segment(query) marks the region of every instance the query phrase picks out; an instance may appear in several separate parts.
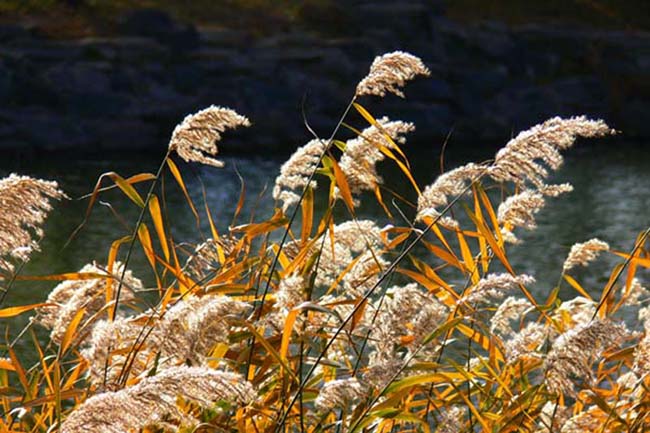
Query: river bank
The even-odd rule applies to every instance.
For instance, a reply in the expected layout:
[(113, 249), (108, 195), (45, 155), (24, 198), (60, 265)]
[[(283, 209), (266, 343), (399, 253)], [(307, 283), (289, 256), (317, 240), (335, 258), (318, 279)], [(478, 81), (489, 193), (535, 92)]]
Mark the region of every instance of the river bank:
[(392, 4), (381, 1), (357, 1), (347, 12), (345, 24), (360, 30), (346, 35), (291, 29), (264, 36), (252, 36), (251, 32), (217, 27), (196, 27), (176, 21), (160, 11), (140, 11), (125, 19), (120, 34), (62, 40), (41, 34), (28, 23), (0, 25), (0, 148), (3, 152), (70, 151), (100, 154), (105, 151), (146, 150), (164, 147), (173, 128), (185, 115), (210, 104), (229, 106), (250, 117), (255, 126), (223, 141), (222, 148), (229, 153), (270, 152), (293, 149), (310, 138), (300, 116), (303, 105), (310, 125), (323, 136), (328, 134), (375, 55), (399, 49), (417, 53), (432, 70), (432, 77), (409, 86), (406, 100), (395, 98), (383, 100), (379, 109), (372, 99), (362, 101), (373, 113), (414, 121), (418, 127), (414, 141), (438, 147), (451, 132), (455, 141), (471, 143), (504, 142), (512, 134), (552, 116), (582, 114), (602, 118), (633, 140), (650, 139), (650, 34), (642, 31), (594, 30), (533, 24), (512, 27), (494, 21), (463, 26), (449, 19), (441, 9), (419, 0)]

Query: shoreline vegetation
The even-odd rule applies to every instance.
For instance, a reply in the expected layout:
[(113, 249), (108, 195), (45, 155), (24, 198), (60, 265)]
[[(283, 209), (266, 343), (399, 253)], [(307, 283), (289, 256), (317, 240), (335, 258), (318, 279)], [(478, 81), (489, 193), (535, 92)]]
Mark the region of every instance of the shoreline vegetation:
[[(569, 184), (547, 184), (548, 177), (564, 163), (562, 153), (580, 138), (595, 140), (618, 133), (603, 122), (582, 116), (554, 117), (514, 136), (490, 160), (470, 163), (442, 173), (431, 185), (420, 185), (411, 172), (405, 144), (417, 125), (369, 112), (368, 100), (378, 107), (388, 93), (404, 98), (403, 89), (412, 81), (425, 82), (432, 71), (417, 56), (397, 50), (375, 58), (328, 137), (314, 137), (283, 164), (272, 188), (276, 211), (268, 217), (240, 215), (244, 192), (227, 231), (217, 231), (208, 203), (192, 200), (175, 159), (221, 168), (217, 145), (244, 128), (254, 132), (254, 121), (229, 108), (212, 105), (186, 117), (174, 130), (157, 172), (124, 177), (112, 171), (101, 176), (88, 200), (87, 219), (107, 188), (120, 190), (140, 213), (128, 236), (105, 240), (110, 247), (106, 261), (50, 276), (25, 276), (20, 271), (44, 234), (40, 225), (65, 196), (56, 183), (13, 174), (0, 180), (0, 304), (16, 280), (57, 282), (45, 303), (8, 307), (0, 305), (0, 318), (33, 315), (25, 329), (9, 329), (0, 348), (0, 430), (15, 432), (302, 432), (462, 432), (487, 431), (580, 432), (642, 432), (649, 429), (650, 318), (649, 293), (643, 286), (642, 273), (650, 267), (649, 228), (630, 241), (629, 251), (617, 251), (596, 237), (574, 245), (557, 275), (557, 284), (538, 300), (528, 290), (535, 276), (516, 272), (507, 253), (523, 231), (536, 229), (535, 216), (547, 201), (565, 193), (581, 194)], [(197, 225), (207, 220), (209, 229), (197, 246), (172, 237), (164, 192), (173, 186), (182, 190)], [(596, 298), (575, 278), (574, 269), (598, 265), (598, 257), (607, 253), (621, 258)], [(145, 254), (155, 283), (149, 288), (128, 267), (135, 250)], [(390, 224), (357, 218), (357, 211), (370, 201), (381, 205)], [(25, 365), (15, 348), (17, 341), (30, 341), (39, 357), (35, 365)], [(402, 178), (382, 179), (380, 164), (394, 164)], [(396, 195), (390, 185), (407, 182), (411, 193)], [(574, 298), (559, 299), (561, 287), (573, 289)], [(633, 310), (638, 319), (627, 324), (621, 312)], [(38, 338), (34, 328), (49, 329), (49, 339)], [(355, 134), (351, 139), (339, 139), (343, 131)]]

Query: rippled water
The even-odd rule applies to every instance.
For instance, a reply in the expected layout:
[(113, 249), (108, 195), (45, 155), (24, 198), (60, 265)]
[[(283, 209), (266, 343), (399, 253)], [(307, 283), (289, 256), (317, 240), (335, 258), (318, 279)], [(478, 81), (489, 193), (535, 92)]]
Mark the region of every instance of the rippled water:
[[(555, 177), (556, 182), (570, 182), (576, 187), (573, 193), (549, 201), (548, 205), (538, 216), (538, 229), (521, 236), (523, 243), (509, 250), (509, 256), (516, 271), (533, 275), (538, 279), (533, 291), (536, 297), (543, 300), (557, 282), (563, 261), (573, 243), (597, 237), (609, 242), (613, 249), (625, 251), (631, 248), (638, 233), (650, 224), (650, 149), (642, 145), (620, 144), (583, 144), (568, 152), (564, 166)], [(128, 234), (137, 216), (137, 210), (117, 190), (101, 194), (101, 203), (96, 206), (87, 225), (66, 249), (61, 249), (75, 227), (81, 222), (87, 201), (73, 200), (57, 204), (46, 225), (46, 236), (42, 243), (42, 249), (24, 269), (23, 274), (34, 275), (75, 271), (90, 261), (105, 262), (112, 241)], [(182, 166), (187, 185), (200, 209), (203, 204), (201, 184), (205, 191), (207, 201), (221, 231), (232, 223), (232, 213), (239, 197), (240, 185), (238, 174), (245, 180), (246, 202), (238, 223), (245, 223), (253, 211), (257, 217), (270, 216), (273, 204), (269, 197), (273, 182), (283, 158), (225, 158), (226, 169), (192, 166)], [(26, 160), (7, 159), (0, 161), (0, 177), (13, 171), (38, 177), (58, 180), (70, 197), (77, 198), (91, 191), (97, 178), (101, 173), (112, 170), (126, 176), (146, 171), (154, 172), (158, 163), (155, 159), (145, 157), (129, 160), (113, 157), (102, 160), (90, 159), (75, 161), (62, 158)], [(166, 176), (165, 183), (167, 211), (174, 222), (173, 233), (176, 241), (195, 241), (200, 238), (192, 215), (172, 177)], [(606, 282), (611, 268), (618, 260), (611, 255), (600, 260), (587, 271), (579, 269), (574, 273), (590, 292), (597, 294)], [(54, 284), (21, 282), (13, 287), (4, 305), (12, 305), (42, 302)], [(438, 155), (433, 151), (420, 151), (412, 160), (416, 178), (422, 186), (431, 182), (439, 171)], [(464, 162), (489, 158), (495, 149), (475, 149), (471, 152), (451, 146), (447, 152), (447, 164), (449, 168)], [(409, 190), (399, 172), (389, 170), (385, 175), (392, 187), (404, 191)], [(142, 272), (145, 279), (150, 278), (144, 258), (138, 254), (130, 267)], [(375, 206), (362, 212), (360, 217), (382, 213)], [(646, 270), (639, 270), (639, 276), (650, 284), (650, 276)], [(114, 215), (108, 205), (128, 223), (125, 228)], [(567, 288), (562, 291), (564, 296), (576, 296)], [(26, 320), (21, 317), (15, 325)], [(203, 223), (204, 233), (209, 233)]]

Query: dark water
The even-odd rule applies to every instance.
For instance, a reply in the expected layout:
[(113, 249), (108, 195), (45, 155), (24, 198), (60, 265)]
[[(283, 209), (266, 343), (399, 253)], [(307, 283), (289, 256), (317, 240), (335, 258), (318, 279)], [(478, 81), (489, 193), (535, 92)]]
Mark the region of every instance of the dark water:
[[(524, 243), (509, 249), (509, 257), (516, 271), (533, 275), (538, 280), (532, 291), (539, 300), (544, 299), (557, 282), (563, 262), (572, 244), (597, 237), (609, 242), (613, 249), (625, 251), (631, 248), (638, 233), (650, 224), (650, 148), (635, 144), (584, 144), (568, 151), (565, 164), (553, 180), (559, 182), (571, 182), (575, 188), (574, 192), (549, 201), (547, 207), (538, 214), (538, 230), (520, 235)], [(104, 159), (38, 158), (28, 160), (8, 159), (0, 161), (0, 177), (12, 172), (59, 181), (62, 187), (73, 200), (57, 203), (45, 227), (46, 235), (41, 244), (42, 251), (34, 255), (23, 271), (23, 275), (40, 275), (75, 271), (94, 260), (105, 264), (111, 241), (130, 234), (139, 210), (116, 190), (103, 193), (84, 229), (63, 249), (64, 244), (76, 226), (82, 221), (88, 201), (77, 199), (92, 190), (99, 174), (113, 170), (126, 177), (140, 172), (155, 172), (159, 161), (154, 157), (143, 156), (127, 159), (114, 155)], [(237, 225), (246, 222), (253, 211), (257, 219), (271, 215), (273, 206), (270, 191), (284, 157), (269, 158), (223, 157), (227, 168), (217, 169), (209, 167), (180, 165), (187, 185), (198, 208), (203, 209), (202, 187), (219, 229), (224, 231), (232, 222), (232, 214), (239, 197), (241, 184), (238, 173), (245, 182), (246, 202)], [(164, 181), (167, 211), (173, 223), (173, 234), (176, 241), (196, 242), (201, 239), (201, 234), (180, 190), (168, 173)], [(4, 306), (43, 302), (54, 284), (48, 283), (20, 282), (15, 285), (8, 295)], [(611, 255), (603, 258), (587, 270), (577, 270), (574, 274), (591, 293), (598, 294), (607, 280), (611, 267), (620, 261)], [(440, 171), (437, 151), (422, 150), (411, 156), (416, 178), (422, 186), (431, 182)], [(494, 153), (495, 148), (480, 148), (468, 152), (464, 147), (451, 145), (447, 151), (447, 164), (449, 168), (471, 160), (489, 159)], [(151, 281), (152, 277), (142, 253), (135, 255), (130, 266), (144, 281)], [(391, 187), (404, 192), (409, 189), (399, 172), (388, 170), (384, 175)], [(381, 210), (375, 207), (361, 212), (359, 216), (380, 215)], [(640, 269), (638, 276), (650, 285), (649, 271)], [(10, 323), (12, 329), (26, 321), (24, 316)], [(200, 229), (209, 236), (204, 217)], [(567, 288), (562, 292), (565, 297), (576, 295)], [(373, 202), (368, 196), (364, 202)]]

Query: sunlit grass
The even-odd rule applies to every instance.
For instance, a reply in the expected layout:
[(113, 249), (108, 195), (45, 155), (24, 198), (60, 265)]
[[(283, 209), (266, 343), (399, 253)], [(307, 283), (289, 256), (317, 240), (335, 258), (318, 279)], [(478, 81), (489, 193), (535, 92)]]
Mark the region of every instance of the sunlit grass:
[[(535, 230), (535, 212), (571, 186), (546, 184), (549, 174), (563, 163), (560, 151), (572, 146), (577, 137), (595, 138), (615, 133), (602, 122), (579, 117), (549, 120), (513, 138), (489, 161), (462, 166), (439, 176), (432, 185), (420, 185), (412, 172), (405, 143), (414, 125), (386, 119), (364, 108), (364, 97), (398, 91), (406, 82), (427, 72), (417, 57), (398, 52), (378, 58), (327, 139), (315, 137), (284, 164), (273, 187), (274, 214), (244, 216), (244, 200), (271, 200), (269, 195), (250, 199), (243, 191), (227, 230), (221, 230), (204, 195), (189, 192), (184, 173), (174, 161), (179, 157), (218, 165), (212, 141), (249, 122), (231, 110), (213, 106), (187, 117), (177, 128), (156, 172), (125, 176), (112, 172), (103, 174), (87, 200), (86, 218), (108, 190), (121, 192), (140, 216), (127, 224), (131, 235), (106, 240), (107, 259), (90, 267), (47, 276), (24, 275), (14, 250), (0, 250), (0, 258), (12, 261), (0, 280), (4, 292), (13, 290), (14, 280), (59, 282), (45, 304), (0, 307), (0, 318), (34, 314), (26, 329), (11, 329), (0, 358), (1, 430), (20, 432), (136, 431), (339, 432), (436, 431), (440, 432), (505, 431), (644, 431), (648, 429), (648, 359), (650, 315), (640, 273), (650, 265), (646, 231), (629, 240), (629, 251), (616, 251), (598, 240), (574, 246), (564, 267), (557, 270), (557, 284), (538, 299), (527, 289), (535, 279), (514, 270), (509, 255), (510, 245), (523, 230)], [(621, 258), (596, 298), (574, 273), (575, 267), (598, 266), (601, 253)], [(166, 196), (173, 187), (185, 197), (192, 217), (179, 223), (197, 228), (198, 246), (171, 235), (179, 216), (167, 211)], [(132, 275), (127, 268), (136, 251), (146, 258), (149, 275)], [(356, 217), (368, 205), (385, 210), (375, 221)], [(16, 348), (31, 344), (39, 360), (32, 366)], [(396, 166), (389, 178), (380, 177), (379, 162)], [(624, 323), (621, 311), (639, 313), (638, 323)], [(357, 132), (354, 139), (338, 140), (340, 127)], [(409, 186), (402, 195), (392, 193), (398, 183)], [(44, 327), (51, 332), (48, 339), (34, 331)], [(351, 124), (351, 112), (358, 113), (359, 124)], [(575, 297), (559, 299), (568, 288)]]

